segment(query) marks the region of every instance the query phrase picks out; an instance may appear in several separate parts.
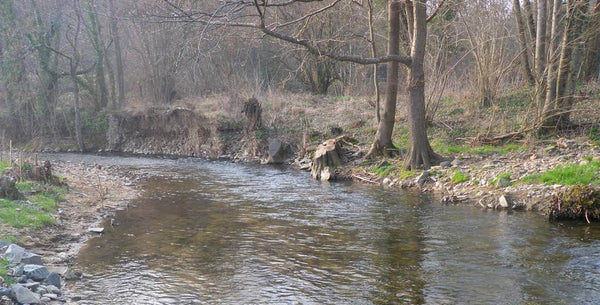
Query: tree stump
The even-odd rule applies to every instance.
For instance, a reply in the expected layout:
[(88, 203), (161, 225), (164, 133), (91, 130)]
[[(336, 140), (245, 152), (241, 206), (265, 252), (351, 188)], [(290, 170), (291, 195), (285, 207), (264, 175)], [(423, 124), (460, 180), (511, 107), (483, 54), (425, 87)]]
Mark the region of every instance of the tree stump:
[(259, 129), (263, 123), (261, 121), (262, 109), (260, 104), (256, 98), (251, 98), (243, 104), (244, 106), (242, 111), (245, 115), (247, 120), (245, 127), (245, 131), (247, 134), (252, 133)]
[(311, 168), (311, 174), (314, 179), (322, 181), (327, 181), (333, 178), (334, 173), (336, 168), (340, 166), (342, 163), (340, 156), (340, 147), (338, 143), (338, 139), (329, 139), (318, 146), (315, 152)]
[(0, 177), (0, 198), (6, 198), (12, 200), (18, 200), (23, 198), (23, 196), (18, 190), (16, 186), (16, 180), (11, 177), (4, 176)]

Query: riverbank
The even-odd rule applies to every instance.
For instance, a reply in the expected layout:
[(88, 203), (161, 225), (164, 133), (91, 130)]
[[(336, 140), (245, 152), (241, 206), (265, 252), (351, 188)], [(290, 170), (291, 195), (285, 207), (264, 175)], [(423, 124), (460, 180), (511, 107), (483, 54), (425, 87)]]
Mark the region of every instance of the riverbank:
[(62, 194), (56, 212), (53, 216), (55, 223), (39, 228), (25, 226), (13, 227), (5, 224), (0, 227), (0, 236), (9, 237), (20, 245), (44, 257), (44, 263), (58, 265), (67, 265), (72, 263), (79, 249), (87, 239), (96, 235), (90, 228), (94, 228), (105, 218), (112, 217), (114, 210), (127, 208), (133, 198), (137, 197), (140, 190), (136, 189), (135, 182), (135, 177), (116, 166), (105, 166), (98, 164), (75, 163), (57, 160), (49, 160), (56, 176), (61, 177), (66, 184), (68, 191)]

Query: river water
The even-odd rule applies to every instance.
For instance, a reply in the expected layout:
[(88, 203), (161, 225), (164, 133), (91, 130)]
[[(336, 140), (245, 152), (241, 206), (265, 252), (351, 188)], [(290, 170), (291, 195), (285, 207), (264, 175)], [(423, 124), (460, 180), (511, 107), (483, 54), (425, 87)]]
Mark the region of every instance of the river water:
[(77, 304), (400, 304), (598, 304), (600, 300), (600, 226), (569, 223), (550, 223), (536, 214), (489, 211), (463, 206), (444, 206), (429, 196), (386, 190), (378, 187), (341, 183), (326, 184), (313, 181), (306, 173), (266, 166), (253, 166), (189, 159), (169, 160), (137, 158), (79, 156), (84, 160), (118, 165), (151, 176), (143, 185), (144, 195), (132, 203), (138, 207), (118, 212), (112, 228), (107, 222), (105, 234), (88, 242), (77, 259), (76, 267), (88, 275), (81, 280), (68, 283), (71, 294), (83, 297)]

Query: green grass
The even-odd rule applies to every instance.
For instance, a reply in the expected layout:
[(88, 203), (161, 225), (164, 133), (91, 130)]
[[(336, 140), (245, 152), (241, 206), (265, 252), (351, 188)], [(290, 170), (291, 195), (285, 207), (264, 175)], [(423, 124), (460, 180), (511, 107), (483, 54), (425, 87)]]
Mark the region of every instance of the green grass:
[(523, 177), (521, 181), (527, 184), (538, 184), (542, 183), (548, 185), (558, 184), (561, 185), (588, 185), (588, 184), (596, 186), (600, 185), (600, 178), (598, 173), (600, 169), (600, 161), (593, 161), (595, 162), (590, 162), (584, 165), (576, 164), (560, 165), (553, 169), (541, 174), (534, 174)]
[(0, 173), (4, 172), (6, 169), (10, 167), (10, 162), (7, 160), (2, 160), (4, 161), (0, 161)]
[(51, 206), (45, 201), (46, 207), (41, 206), (37, 203), (27, 204), (17, 201), (2, 199), (0, 202), (0, 221), (14, 227), (18, 228), (27, 227), (40, 228), (47, 225), (54, 224), (56, 220), (52, 217), (53, 211), (49, 211), (45, 209)]
[(4, 241), (9, 243), (13, 243), (17, 244), (21, 242), (20, 241), (19, 238), (12, 236), (0, 235), (0, 241)]
[(514, 143), (510, 143), (502, 146), (493, 146), (489, 145), (473, 146), (459, 145), (455, 143), (448, 143), (440, 141), (432, 141), (432, 146), (435, 152), (445, 155), (449, 154), (468, 153), (482, 155), (487, 155), (497, 153), (503, 155), (507, 154), (511, 152), (518, 152), (526, 150), (526, 147)]
[(2, 277), (7, 285), (11, 285), (15, 283), (17, 283), (12, 278), (8, 276), (10, 265), (10, 264), (7, 260), (3, 259), (1, 259), (0, 262), (0, 277)]
[(456, 184), (468, 181), (470, 178), (469, 176), (465, 174), (460, 171), (456, 171), (452, 174), (451, 179), (451, 181)]
[(16, 183), (17, 189), (21, 192), (30, 192), (34, 190), (38, 185), (38, 184), (32, 181), (22, 181)]
[(382, 165), (375, 167), (372, 170), (373, 172), (382, 178), (387, 177), (390, 173), (396, 169), (396, 167), (391, 164), (387, 162), (384, 162)]
[(492, 185), (498, 185), (501, 179), (511, 179), (511, 173), (509, 172), (504, 172), (506, 173), (502, 173), (495, 177), (491, 182)]

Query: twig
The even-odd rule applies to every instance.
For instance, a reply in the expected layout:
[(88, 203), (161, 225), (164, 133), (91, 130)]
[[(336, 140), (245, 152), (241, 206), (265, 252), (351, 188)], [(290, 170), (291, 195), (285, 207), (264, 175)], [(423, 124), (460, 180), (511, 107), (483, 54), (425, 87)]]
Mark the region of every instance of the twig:
[(353, 174), (352, 177), (364, 182), (366, 182), (374, 184), (379, 184), (378, 182), (361, 177), (357, 175)]

